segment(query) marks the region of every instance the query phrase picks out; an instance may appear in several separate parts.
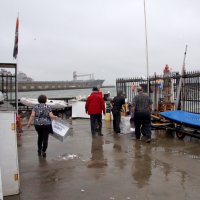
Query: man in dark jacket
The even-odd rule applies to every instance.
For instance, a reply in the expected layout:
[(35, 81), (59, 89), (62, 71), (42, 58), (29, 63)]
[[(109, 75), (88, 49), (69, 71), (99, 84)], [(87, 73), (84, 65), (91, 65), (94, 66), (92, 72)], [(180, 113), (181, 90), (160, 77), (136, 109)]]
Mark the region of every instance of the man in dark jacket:
[(115, 97), (114, 98), (111, 103), (112, 107), (113, 121), (113, 127), (114, 131), (116, 134), (120, 133), (120, 127), (121, 115), (122, 105), (125, 104), (125, 96), (124, 98), (123, 94), (121, 90), (119, 92), (118, 90), (118, 95)]
[(141, 133), (147, 138), (146, 142), (149, 143), (151, 142), (151, 118), (152, 102), (151, 98), (146, 94), (143, 93), (143, 90), (141, 86), (139, 86), (137, 90), (138, 91), (138, 95), (137, 95), (133, 98), (132, 107), (134, 114), (135, 131), (136, 139), (140, 139), (141, 135)]
[(93, 137), (96, 133), (96, 128), (98, 125), (98, 134), (99, 136), (103, 136), (102, 131), (102, 111), (105, 116), (105, 103), (101, 95), (99, 95), (99, 92), (97, 87), (93, 87), (93, 91), (89, 97), (87, 98), (85, 106), (86, 114), (87, 112), (90, 116), (91, 131)]

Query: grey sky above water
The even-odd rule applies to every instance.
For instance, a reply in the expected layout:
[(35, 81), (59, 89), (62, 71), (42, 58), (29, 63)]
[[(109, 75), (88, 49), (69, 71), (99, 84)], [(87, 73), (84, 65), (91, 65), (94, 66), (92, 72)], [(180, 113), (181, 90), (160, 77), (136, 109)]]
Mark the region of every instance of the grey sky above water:
[[(92, 73), (96, 79), (106, 79), (104, 85), (115, 84), (116, 78), (125, 78), (143, 76), (147, 74), (145, 47), (144, 4), (144, 0), (46, 0), (1, 0), (0, 5), (0, 62), (17, 62), (12, 58), (14, 43), (15, 25), (18, 12), (19, 14), (19, 41), (18, 64), (19, 71), (22, 71), (35, 80), (72, 80), (72, 74), (74, 70), (79, 74), (88, 74)], [(165, 64), (169, 65), (173, 71), (181, 71), (186, 43), (188, 46), (188, 50), (186, 60), (186, 70), (199, 70), (200, 62), (200, 27), (199, 23), (200, 19), (200, 0), (146, 0), (146, 6), (149, 55), (149, 74), (162, 74)]]

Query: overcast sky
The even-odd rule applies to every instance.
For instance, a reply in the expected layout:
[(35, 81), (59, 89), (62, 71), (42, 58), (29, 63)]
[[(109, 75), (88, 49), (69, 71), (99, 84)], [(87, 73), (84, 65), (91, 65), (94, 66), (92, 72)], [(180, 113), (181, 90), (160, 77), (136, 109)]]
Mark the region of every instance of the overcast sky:
[[(77, 74), (94, 74), (95, 79), (105, 79), (104, 85), (115, 84), (116, 78), (125, 78), (143, 76), (147, 75), (145, 47), (144, 0), (0, 0), (0, 62), (17, 62), (12, 58), (14, 44), (15, 26), (17, 16), (19, 12), (19, 41), (18, 64), (19, 71), (24, 72), (35, 80), (72, 80), (73, 71), (77, 71)], [(188, 50), (186, 58), (186, 70), (199, 70), (200, 62), (200, 0), (146, 0), (146, 11), (148, 43), (149, 69), (149, 75), (157, 74), (161, 74), (166, 63), (171, 67), (173, 71), (181, 71), (186, 43), (188, 46)]]

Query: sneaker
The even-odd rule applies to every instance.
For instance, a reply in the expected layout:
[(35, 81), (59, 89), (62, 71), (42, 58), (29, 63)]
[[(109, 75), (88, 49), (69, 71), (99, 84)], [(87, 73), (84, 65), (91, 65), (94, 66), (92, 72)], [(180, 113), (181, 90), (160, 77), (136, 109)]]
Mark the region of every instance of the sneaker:
[(135, 136), (131, 136), (131, 140), (139, 140), (141, 139), (137, 139)]
[(151, 141), (151, 139), (147, 139), (146, 142), (146, 143), (150, 143)]
[(38, 156), (41, 156), (41, 152), (42, 151), (38, 150)]
[(99, 136), (103, 136), (103, 134), (102, 133), (98, 133)]
[(142, 140), (140, 141), (147, 141), (148, 139), (146, 136), (142, 135), (140, 139)]
[(96, 133), (92, 133), (92, 137), (95, 138), (96, 137)]
[(46, 152), (42, 152), (42, 156), (45, 157), (46, 157)]

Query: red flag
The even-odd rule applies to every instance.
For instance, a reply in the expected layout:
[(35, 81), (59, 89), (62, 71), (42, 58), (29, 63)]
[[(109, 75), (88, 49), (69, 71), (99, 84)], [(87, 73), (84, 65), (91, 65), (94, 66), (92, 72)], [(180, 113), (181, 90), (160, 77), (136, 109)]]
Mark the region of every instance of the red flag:
[(18, 35), (19, 21), (18, 17), (17, 16), (16, 24), (15, 35), (14, 48), (13, 52), (13, 56), (16, 60), (17, 57), (18, 51)]

